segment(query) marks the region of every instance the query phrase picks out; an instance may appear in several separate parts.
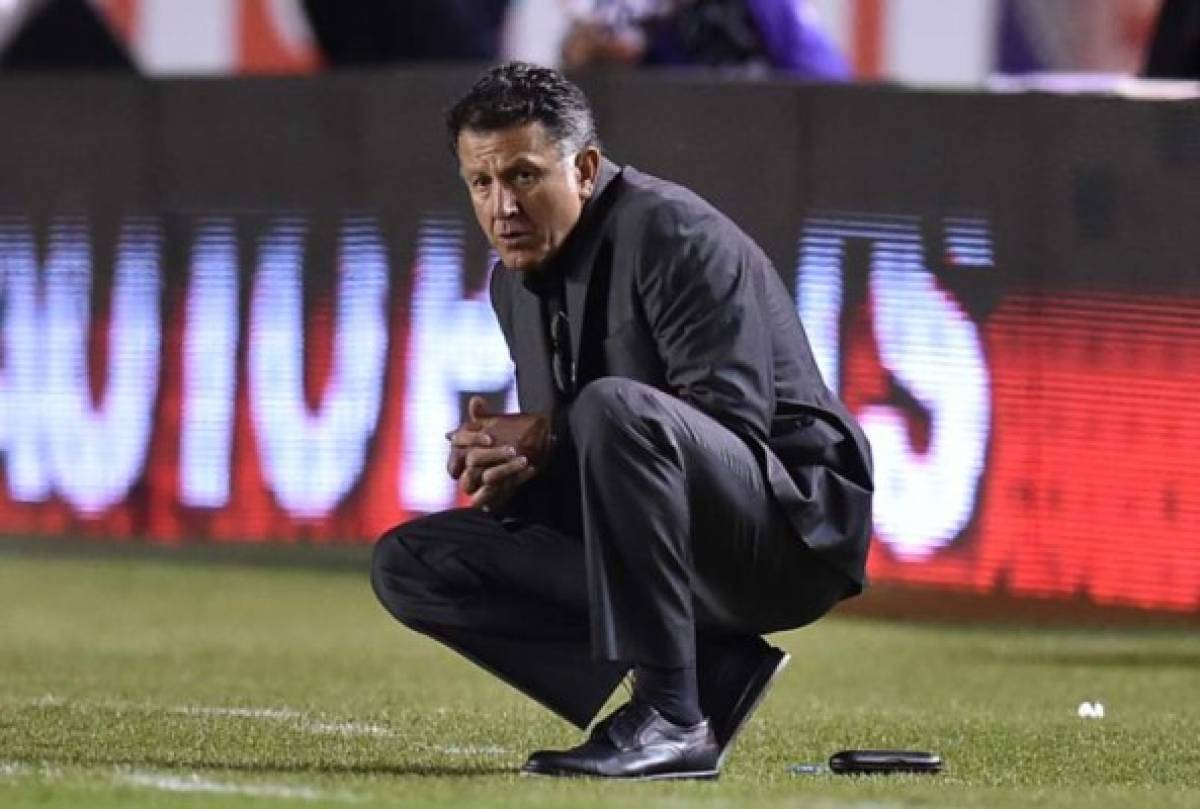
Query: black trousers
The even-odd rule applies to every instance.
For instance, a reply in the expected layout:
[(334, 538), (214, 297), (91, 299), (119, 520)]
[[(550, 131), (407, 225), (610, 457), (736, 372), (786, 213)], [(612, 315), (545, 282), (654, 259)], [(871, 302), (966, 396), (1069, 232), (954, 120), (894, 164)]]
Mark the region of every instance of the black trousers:
[[(568, 415), (573, 467), (532, 490), (559, 501), (506, 516), (476, 509), (451, 510), (410, 521), (387, 532), (375, 546), (371, 582), (382, 604), (401, 622), (450, 646), (580, 727), (587, 726), (631, 665), (676, 666), (703, 663), (705, 643), (793, 628), (812, 622), (856, 589), (849, 578), (817, 557), (796, 535), (773, 500), (755, 458), (744, 442), (721, 424), (678, 399), (631, 380), (605, 377), (584, 387)], [(578, 503), (579, 531), (570, 518), (543, 516), (561, 513), (561, 497)]]

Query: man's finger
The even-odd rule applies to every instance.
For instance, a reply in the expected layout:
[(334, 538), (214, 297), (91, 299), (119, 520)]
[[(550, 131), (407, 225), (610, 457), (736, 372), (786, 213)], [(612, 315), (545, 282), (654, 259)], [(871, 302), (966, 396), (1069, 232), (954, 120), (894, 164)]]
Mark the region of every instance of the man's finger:
[(538, 470), (531, 466), (518, 473), (513, 480), (512, 484), (514, 488), (529, 481), (531, 479), (536, 476)]
[(481, 486), (471, 497), (471, 504), (476, 507), (492, 506), (503, 502), (509, 498), (516, 490), (521, 485), (533, 478), (537, 473), (537, 469), (533, 467), (527, 467), (497, 484)]
[(484, 469), (506, 463), (516, 457), (516, 449), (510, 446), (504, 446), (495, 448), (486, 448), (478, 447), (466, 451), (465, 460), (467, 467)]
[(513, 447), (507, 446), (493, 449), (487, 448), (476, 448), (465, 453), (463, 466), (458, 475), (451, 475), (460, 481), (460, 490), (467, 494), (471, 494), (483, 484), (485, 474), (490, 470), (512, 461), (517, 451)]
[(450, 477), (456, 480), (462, 475), (466, 465), (465, 451), (457, 448), (451, 448), (447, 461), (447, 471)]
[(492, 437), (482, 432), (460, 428), (446, 435), (451, 442), (451, 446), (447, 461), (447, 472), (451, 478), (458, 479), (464, 470), (468, 451), (475, 447), (489, 447), (493, 444)]
[(480, 421), (490, 415), (488, 411), (486, 401), (481, 397), (476, 395), (471, 397), (468, 403), (468, 417), (470, 421), (476, 422)]
[(481, 475), (480, 471), (476, 469), (472, 469), (468, 467), (463, 470), (461, 474), (457, 478), (459, 491), (466, 495), (474, 495), (482, 487)]
[(528, 465), (528, 460), (523, 455), (509, 461), (486, 469), (482, 474), (481, 479), (485, 486), (495, 485), (508, 478), (524, 470)]
[(493, 440), (491, 436), (481, 431), (461, 428), (452, 433), (450, 437), (451, 447), (464, 448), (479, 446), (487, 447), (493, 445)]

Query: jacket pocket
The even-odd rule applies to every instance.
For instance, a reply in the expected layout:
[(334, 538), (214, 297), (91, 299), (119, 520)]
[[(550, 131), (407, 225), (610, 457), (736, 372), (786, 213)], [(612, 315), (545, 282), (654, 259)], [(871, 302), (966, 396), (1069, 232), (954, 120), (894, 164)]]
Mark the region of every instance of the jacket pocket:
[(786, 425), (774, 424), (768, 445), (784, 465), (789, 468), (811, 465), (836, 465), (839, 458), (838, 448), (847, 438), (831, 425), (820, 419), (809, 417), (801, 417), (793, 421), (790, 430)]

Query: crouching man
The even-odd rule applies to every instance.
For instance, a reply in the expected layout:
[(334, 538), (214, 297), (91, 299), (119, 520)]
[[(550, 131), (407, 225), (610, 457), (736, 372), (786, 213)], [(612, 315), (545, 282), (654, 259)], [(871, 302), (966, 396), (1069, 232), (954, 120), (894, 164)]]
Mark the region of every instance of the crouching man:
[(479, 224), (501, 259), (491, 278), (491, 300), (516, 367), (522, 419), (497, 420), (474, 398), (465, 424), (450, 434), (449, 472), (474, 506), (417, 518), (386, 533), (376, 547), (371, 580), (380, 601), (400, 622), (453, 648), (577, 726), (586, 728), (628, 670), (633, 672), (632, 700), (602, 721), (572, 750), (534, 752), (522, 769), (526, 774), (623, 778), (715, 778), (736, 737), (789, 658), (760, 636), (808, 624), (862, 589), (871, 522), (872, 475), (869, 445), (855, 420), (822, 380), (792, 301), (762, 249), (725, 216), (687, 189), (602, 157), (588, 101), (578, 88), (553, 70), (512, 62), (486, 72), (447, 115), (450, 141)]

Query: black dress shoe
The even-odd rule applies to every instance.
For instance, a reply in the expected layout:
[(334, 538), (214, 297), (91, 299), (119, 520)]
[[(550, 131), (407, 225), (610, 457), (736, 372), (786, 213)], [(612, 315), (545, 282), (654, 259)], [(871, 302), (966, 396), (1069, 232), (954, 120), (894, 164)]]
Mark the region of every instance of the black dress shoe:
[(702, 643), (698, 651), (697, 669), (701, 712), (709, 718), (720, 750), (717, 763), (718, 768), (722, 765), (738, 735), (764, 698), (771, 686), (790, 660), (788, 654), (757, 637), (749, 637), (730, 641)]
[(668, 779), (709, 779), (717, 777), (719, 748), (708, 722), (703, 721), (691, 726), (678, 726), (666, 719), (653, 706), (635, 699), (596, 725), (587, 741), (575, 748), (564, 751), (539, 751), (532, 754), (522, 769), (522, 775), (594, 777), (647, 780)]

